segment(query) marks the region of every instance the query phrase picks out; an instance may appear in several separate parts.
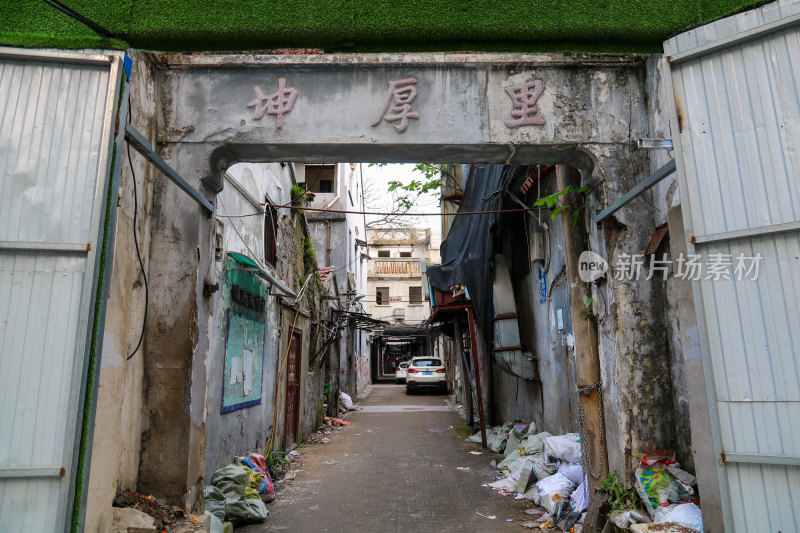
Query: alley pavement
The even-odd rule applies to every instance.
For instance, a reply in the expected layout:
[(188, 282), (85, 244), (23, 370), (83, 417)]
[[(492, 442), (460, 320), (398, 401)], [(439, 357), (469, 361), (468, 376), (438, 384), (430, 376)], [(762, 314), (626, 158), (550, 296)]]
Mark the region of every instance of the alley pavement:
[(352, 425), (332, 435), (330, 444), (301, 445), (302, 462), (294, 480), (285, 482), (275, 501), (268, 505), (270, 513), (265, 522), (235, 529), (245, 533), (282, 531), (295, 532), (377, 532), (521, 531), (520, 523), (529, 519), (523, 512), (531, 503), (500, 494), (482, 484), (494, 481), (496, 472), (488, 466), (494, 455), (488, 452), (473, 456), (469, 451), (479, 451), (481, 446), (466, 442), (455, 430), (465, 422), (457, 413), (445, 406), (447, 396), (423, 393), (407, 396), (403, 385), (375, 385), (349, 419)]

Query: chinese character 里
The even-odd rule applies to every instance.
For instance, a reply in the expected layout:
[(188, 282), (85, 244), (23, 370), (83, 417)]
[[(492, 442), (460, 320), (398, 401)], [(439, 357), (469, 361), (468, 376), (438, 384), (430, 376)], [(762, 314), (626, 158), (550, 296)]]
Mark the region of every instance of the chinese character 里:
[(544, 89), (544, 84), (540, 79), (529, 82), (508, 87), (505, 89), (512, 101), (514, 108), (511, 113), (515, 120), (505, 120), (505, 125), (509, 128), (516, 128), (521, 126), (536, 125), (541, 125), (545, 124), (545, 117), (538, 115), (539, 109), (535, 106)]

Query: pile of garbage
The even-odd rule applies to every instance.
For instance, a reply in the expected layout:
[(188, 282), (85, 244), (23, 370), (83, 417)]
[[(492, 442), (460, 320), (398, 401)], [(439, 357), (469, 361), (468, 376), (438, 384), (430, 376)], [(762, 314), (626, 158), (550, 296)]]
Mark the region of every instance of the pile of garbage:
[[(515, 498), (529, 500), (545, 509), (544, 513), (525, 527), (551, 528), (558, 527), (565, 531), (582, 522), (582, 517), (589, 505), (588, 486), (581, 463), (580, 435), (573, 433), (555, 436), (547, 432), (537, 432), (536, 423), (525, 424), (518, 419), (487, 431), (487, 446), (494, 452), (505, 456), (500, 463), (493, 461), (492, 465), (504, 475), (496, 481), (486, 485), (504, 495), (515, 494)], [(470, 442), (481, 443), (480, 433), (467, 438)]]
[(329, 436), (346, 426), (350, 426), (352, 424), (340, 418), (323, 417), (323, 425), (315, 432), (306, 437), (305, 443), (310, 444), (328, 444), (330, 440)]
[(643, 520), (639, 517), (633, 517), (628, 527), (635, 532), (660, 531), (671, 531), (662, 527), (652, 529), (648, 523), (668, 525), (675, 531), (685, 532), (686, 528), (703, 533), (702, 513), (695, 495), (696, 477), (681, 469), (675, 458), (675, 452), (671, 450), (653, 450), (646, 453), (635, 473), (635, 488), (651, 520)]
[[(143, 530), (162, 531), (166, 530), (173, 531), (193, 531), (202, 529), (199, 517), (185, 513), (180, 507), (169, 504), (164, 500), (151, 495), (147, 495), (134, 491), (128, 490), (122, 492), (115, 497), (113, 504), (115, 508), (133, 513), (138, 512), (146, 521), (139, 519), (133, 525)], [(115, 525), (114, 530), (126, 531), (132, 526), (129, 514), (118, 514), (115, 509)], [(126, 523), (116, 524), (118, 515)]]
[[(544, 512), (534, 520), (523, 523), (523, 527), (545, 529), (554, 527), (564, 531), (579, 531), (589, 505), (589, 483), (582, 466), (582, 451), (579, 433), (553, 435), (547, 432), (537, 432), (536, 423), (525, 424), (518, 419), (486, 430), (487, 444), (490, 450), (505, 457), (500, 462), (492, 461), (491, 466), (499, 470), (502, 475), (495, 481), (485, 485), (504, 495), (514, 494), (516, 499), (526, 499), (543, 508)], [(660, 531), (691, 532), (703, 532), (702, 518), (694, 490), (696, 479), (691, 474), (680, 469), (672, 450), (655, 450), (644, 455), (640, 468), (636, 472), (636, 489), (647, 514), (636, 510), (616, 511), (609, 516), (618, 527), (636, 532)], [(481, 444), (481, 434), (477, 433), (466, 440)], [(651, 524), (660, 524), (651, 529)]]
[(265, 504), (275, 499), (274, 485), (267, 469), (264, 456), (257, 454), (249, 454), (248, 456), (236, 458), (235, 463), (217, 470), (212, 477), (210, 485), (203, 488), (204, 510), (220, 521), (238, 525), (263, 521), (269, 514)]

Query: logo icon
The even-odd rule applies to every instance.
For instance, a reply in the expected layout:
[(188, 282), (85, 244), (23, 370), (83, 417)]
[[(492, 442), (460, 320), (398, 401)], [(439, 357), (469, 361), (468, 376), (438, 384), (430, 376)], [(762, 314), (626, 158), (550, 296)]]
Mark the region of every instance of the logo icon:
[(590, 283), (604, 276), (608, 269), (608, 263), (603, 257), (591, 251), (583, 251), (579, 257), (579, 277), (583, 282)]

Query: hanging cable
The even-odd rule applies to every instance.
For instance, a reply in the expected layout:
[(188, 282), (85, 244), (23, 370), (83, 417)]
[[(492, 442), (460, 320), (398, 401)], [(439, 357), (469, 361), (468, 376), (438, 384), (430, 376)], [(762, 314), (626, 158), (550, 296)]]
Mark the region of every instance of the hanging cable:
[[(138, 220), (138, 197), (135, 171), (133, 166), (129, 143), (126, 143), (128, 161), (130, 166), (133, 188), (134, 205), (133, 228), (133, 234), (136, 253), (144, 283), (145, 293), (145, 297), (144, 314), (142, 322), (142, 327), (138, 342), (133, 351), (126, 357), (126, 361), (130, 360), (137, 352), (142, 344), (146, 326), (149, 303), (149, 287), (146, 273), (139, 247), (137, 226)], [(131, 103), (129, 94), (128, 99), (128, 122), (131, 123)]]

